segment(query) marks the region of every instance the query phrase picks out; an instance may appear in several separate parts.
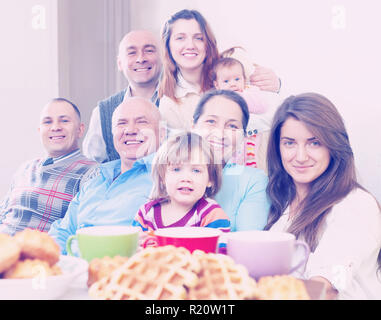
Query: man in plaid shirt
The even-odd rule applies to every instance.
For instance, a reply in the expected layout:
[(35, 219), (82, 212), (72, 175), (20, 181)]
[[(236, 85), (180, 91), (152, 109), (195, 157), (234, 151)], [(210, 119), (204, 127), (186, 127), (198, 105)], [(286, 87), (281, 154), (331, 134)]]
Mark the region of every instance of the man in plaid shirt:
[(49, 102), (44, 108), (41, 114), (39, 129), (41, 140), (48, 157), (36, 159), (23, 164), (15, 174), (10, 188), (7, 194), (0, 204), (0, 232), (12, 235), (26, 228), (36, 229), (47, 232), (54, 221), (64, 216), (71, 200), (79, 190), (81, 183), (88, 179), (96, 163), (82, 155), (79, 146), (79, 141), (84, 133), (84, 125), (81, 121), (79, 109), (71, 102), (62, 98), (56, 98)]

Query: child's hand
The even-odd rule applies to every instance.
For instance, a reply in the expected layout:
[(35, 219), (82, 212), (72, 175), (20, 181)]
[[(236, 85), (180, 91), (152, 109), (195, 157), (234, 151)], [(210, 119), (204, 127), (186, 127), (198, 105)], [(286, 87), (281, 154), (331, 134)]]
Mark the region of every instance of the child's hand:
[(144, 249), (143, 245), (147, 238), (150, 237), (154, 236), (154, 232), (153, 230), (149, 230), (149, 231), (140, 232), (139, 236), (138, 245), (138, 251)]

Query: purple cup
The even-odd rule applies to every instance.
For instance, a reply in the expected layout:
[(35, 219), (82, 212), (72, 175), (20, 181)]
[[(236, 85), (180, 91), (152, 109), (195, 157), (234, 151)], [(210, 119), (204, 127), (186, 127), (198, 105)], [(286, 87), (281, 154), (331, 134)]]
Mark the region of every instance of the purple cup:
[[(243, 265), (248, 269), (250, 276), (256, 279), (265, 276), (269, 276), (289, 274), (305, 266), (310, 252), (308, 245), (303, 241), (297, 240), (293, 234), (285, 232), (261, 231), (252, 230), (248, 231), (242, 231), (232, 232), (226, 235), (227, 245), (227, 254), (237, 263)], [(293, 265), (293, 258), (295, 253), (299, 248), (303, 249), (302, 259)]]

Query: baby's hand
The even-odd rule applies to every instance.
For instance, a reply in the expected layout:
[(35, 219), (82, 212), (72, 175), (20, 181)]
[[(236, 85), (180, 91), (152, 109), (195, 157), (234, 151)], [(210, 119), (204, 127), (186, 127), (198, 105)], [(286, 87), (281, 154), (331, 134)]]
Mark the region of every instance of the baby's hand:
[(154, 236), (154, 231), (152, 230), (148, 230), (150, 231), (144, 231), (139, 233), (138, 247), (138, 251), (142, 250), (144, 248), (143, 245), (147, 238), (150, 237)]

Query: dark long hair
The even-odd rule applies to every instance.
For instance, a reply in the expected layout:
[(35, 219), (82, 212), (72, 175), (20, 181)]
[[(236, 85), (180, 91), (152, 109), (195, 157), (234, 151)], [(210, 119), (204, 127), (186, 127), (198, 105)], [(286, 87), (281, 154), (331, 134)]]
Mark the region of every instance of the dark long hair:
[(278, 220), (280, 216), (296, 197), (296, 189), (293, 180), (283, 167), (280, 152), (280, 131), (285, 121), (291, 117), (304, 123), (307, 127), (329, 151), (330, 157), (330, 162), (325, 172), (310, 184), (309, 192), (297, 209), (298, 213), (288, 230), (296, 236), (303, 236), (313, 252), (319, 241), (320, 230), (324, 219), (334, 206), (349, 194), (353, 189), (358, 188), (364, 189), (357, 181), (354, 162), (354, 157), (345, 126), (342, 118), (334, 105), (324, 96), (314, 93), (306, 93), (287, 98), (278, 109), (274, 116), (270, 133), (267, 157), (269, 180), (267, 192), (271, 200), (271, 205), (267, 230)]
[(218, 59), (218, 52), (216, 39), (210, 27), (204, 17), (196, 10), (190, 10), (184, 9), (172, 15), (168, 21), (166, 21), (162, 30), (162, 50), (164, 50), (163, 55), (163, 75), (159, 90), (159, 97), (165, 95), (177, 102), (175, 95), (175, 89), (177, 81), (178, 68), (173, 58), (170, 50), (169, 43), (172, 32), (172, 26), (177, 20), (182, 19), (189, 20), (193, 19), (197, 21), (204, 37), (206, 56), (202, 72), (201, 87), (202, 92), (205, 92), (213, 87), (212, 73), (212, 66), (214, 61)]

